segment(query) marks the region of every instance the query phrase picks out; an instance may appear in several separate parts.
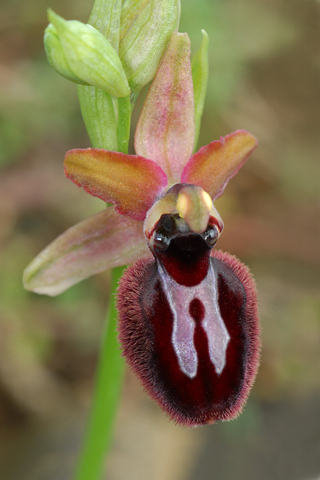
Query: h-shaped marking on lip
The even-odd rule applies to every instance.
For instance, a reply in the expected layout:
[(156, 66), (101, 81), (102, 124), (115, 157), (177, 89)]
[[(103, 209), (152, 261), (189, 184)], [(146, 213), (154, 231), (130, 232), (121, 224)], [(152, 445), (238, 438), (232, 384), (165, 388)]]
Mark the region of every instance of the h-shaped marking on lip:
[(173, 315), (173, 323), (172, 342), (174, 350), (177, 356), (179, 366), (183, 373), (192, 379), (196, 376), (198, 367), (198, 355), (194, 343), (195, 322), (189, 311), (191, 301), (196, 298), (200, 300), (204, 307), (204, 316), (201, 325), (207, 335), (209, 355), (211, 361), (215, 368), (217, 374), (221, 375), (226, 363), (226, 352), (230, 337), (221, 315), (218, 302), (218, 295), (217, 278), (211, 263), (210, 264), (207, 275), (204, 280), (197, 285), (192, 287), (187, 287), (179, 284), (172, 278), (168, 274), (158, 261), (158, 267), (164, 290)]

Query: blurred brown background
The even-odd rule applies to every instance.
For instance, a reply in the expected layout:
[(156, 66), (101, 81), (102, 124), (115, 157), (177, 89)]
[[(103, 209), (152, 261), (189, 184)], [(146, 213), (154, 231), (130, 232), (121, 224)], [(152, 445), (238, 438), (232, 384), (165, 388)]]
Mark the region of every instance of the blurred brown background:
[[(174, 426), (143, 393), (135, 378), (128, 373), (118, 416), (114, 446), (109, 459), (106, 478), (110, 480), (235, 480), (314, 480), (320, 477), (320, 187), (319, 131), (320, 115), (320, 2), (315, 0), (182, 0), (181, 31), (189, 32), (195, 52), (201, 40), (200, 28), (206, 28), (210, 38), (210, 78), (200, 140), (202, 145), (239, 128), (246, 128), (259, 138), (260, 146), (240, 173), (230, 183), (225, 194), (216, 204), (227, 226), (218, 246), (237, 255), (250, 266), (258, 284), (263, 335), (263, 348), (260, 372), (244, 413), (235, 421), (188, 431)], [(92, 393), (93, 377), (108, 297), (108, 276), (100, 275), (86, 281), (55, 299), (37, 296), (21, 289), (22, 270), (43, 247), (68, 227), (102, 208), (102, 202), (93, 199), (64, 178), (62, 164), (66, 149), (90, 146), (79, 112), (75, 86), (57, 75), (47, 63), (42, 46), (43, 31), (47, 23), (46, 10), (49, 6), (65, 18), (86, 21), (92, 6), (91, 1), (33, 0), (10, 0), (0, 4), (0, 393), (0, 480), (70, 480), (83, 432)], [(142, 105), (138, 101), (135, 118)]]

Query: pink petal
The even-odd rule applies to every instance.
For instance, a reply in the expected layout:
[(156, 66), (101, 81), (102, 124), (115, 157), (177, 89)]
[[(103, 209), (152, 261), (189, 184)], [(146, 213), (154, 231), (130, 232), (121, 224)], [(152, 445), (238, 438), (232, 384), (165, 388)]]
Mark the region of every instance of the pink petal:
[(147, 212), (153, 204), (155, 200), (164, 190), (167, 184), (167, 177), (161, 168), (154, 162), (141, 157), (99, 149), (80, 149), (70, 150), (65, 157), (65, 174), (77, 185), (84, 188), (88, 193), (101, 199), (106, 202), (114, 203), (118, 212), (127, 215), (136, 220), (143, 220)]
[(194, 108), (193, 87), (190, 60), (190, 40), (188, 35), (175, 32), (172, 36), (170, 42), (162, 60), (155, 78), (151, 86), (139, 119), (135, 135), (135, 149), (137, 154), (155, 161), (167, 173), (170, 185), (179, 182), (182, 169), (192, 154), (194, 142), (195, 129), (194, 122)]
[(115, 212), (115, 207), (110, 207), (70, 228), (44, 249), (30, 264), (24, 272), (24, 284), (26, 289), (42, 294), (54, 296), (64, 291), (73, 285), (88, 277), (114, 267), (132, 263), (141, 258), (152, 258), (145, 241), (142, 228), (143, 223), (133, 220), (127, 216), (122, 216)]
[(221, 137), (219, 141), (214, 141), (208, 145), (203, 147), (195, 154), (190, 159), (183, 171), (181, 178), (181, 182), (193, 184), (200, 186), (209, 193), (213, 200), (221, 196), (229, 180), (238, 172), (257, 145), (257, 139), (247, 131), (243, 130), (239, 130), (224, 137)]

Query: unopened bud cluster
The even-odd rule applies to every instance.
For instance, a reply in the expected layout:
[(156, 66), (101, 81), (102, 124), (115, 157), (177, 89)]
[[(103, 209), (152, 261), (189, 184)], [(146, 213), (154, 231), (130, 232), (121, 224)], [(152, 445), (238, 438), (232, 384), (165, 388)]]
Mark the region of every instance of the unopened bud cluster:
[(67, 21), (49, 9), (48, 15), (50, 23), (46, 29), (44, 37), (44, 44), (49, 62), (62, 76), (78, 84), (94, 86), (103, 90), (116, 97), (124, 97), (129, 95), (131, 91), (138, 92), (154, 77), (161, 57), (173, 32), (178, 29), (180, 16), (180, 0), (128, 0), (123, 2), (119, 32), (119, 55), (105, 36), (92, 26), (75, 20)]

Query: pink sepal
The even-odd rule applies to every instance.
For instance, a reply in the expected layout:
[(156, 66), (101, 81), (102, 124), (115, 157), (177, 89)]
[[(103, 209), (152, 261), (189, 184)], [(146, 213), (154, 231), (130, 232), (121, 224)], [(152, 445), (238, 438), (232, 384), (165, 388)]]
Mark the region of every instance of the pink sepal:
[(195, 127), (194, 122), (194, 102), (190, 58), (190, 40), (187, 34), (175, 32), (172, 36), (145, 101), (137, 126), (135, 136), (135, 150), (137, 154), (155, 161), (167, 173), (170, 186), (179, 182), (182, 169), (192, 154), (194, 142)]
[(141, 258), (152, 258), (146, 245), (141, 222), (136, 221), (127, 216), (122, 216), (115, 212), (115, 207), (110, 207), (70, 228), (45, 248), (29, 265), (24, 272), (24, 285), (26, 289), (42, 294), (53, 296), (63, 292), (73, 285), (93, 275), (114, 267), (132, 263)]

